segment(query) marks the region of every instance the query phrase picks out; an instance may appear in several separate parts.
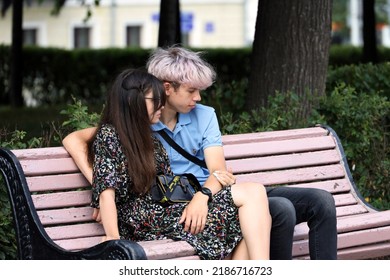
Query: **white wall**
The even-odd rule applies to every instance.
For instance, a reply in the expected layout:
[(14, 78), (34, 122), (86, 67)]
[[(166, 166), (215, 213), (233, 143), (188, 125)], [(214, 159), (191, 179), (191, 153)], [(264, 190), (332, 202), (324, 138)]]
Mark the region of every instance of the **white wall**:
[[(38, 29), (38, 45), (47, 47), (72, 48), (73, 44), (73, 28), (86, 25), (92, 28), (91, 48), (120, 47), (126, 46), (125, 29), (128, 24), (142, 25), (141, 48), (152, 48), (157, 46), (158, 34), (158, 22), (155, 16), (159, 14), (160, 0), (102, 0), (99, 7), (92, 6), (92, 16), (87, 23), (83, 22), (86, 12), (86, 8), (81, 6), (79, 0), (68, 0), (58, 16), (50, 15), (52, 7), (51, 1), (44, 1), (42, 5), (38, 5), (36, 1), (32, 1), (32, 6), (24, 8), (23, 27), (33, 27)], [(189, 32), (189, 42), (191, 47), (241, 47), (250, 45), (253, 41), (258, 0), (180, 0), (181, 13), (192, 14), (193, 18), (192, 27)], [(0, 18), (0, 44), (11, 44), (12, 16), (11, 8), (4, 18)], [(86, 4), (93, 3), (93, 0), (86, 0)]]

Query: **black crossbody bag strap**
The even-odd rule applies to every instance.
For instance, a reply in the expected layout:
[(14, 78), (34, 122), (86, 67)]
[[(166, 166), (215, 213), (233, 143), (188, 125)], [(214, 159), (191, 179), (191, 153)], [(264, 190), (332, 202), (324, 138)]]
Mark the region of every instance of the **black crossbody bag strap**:
[(207, 169), (207, 167), (205, 161), (201, 160), (198, 158), (190, 154), (177, 144), (164, 130), (160, 130), (156, 132), (158, 132), (168, 144), (169, 144), (177, 151), (183, 156), (187, 159), (202, 167)]

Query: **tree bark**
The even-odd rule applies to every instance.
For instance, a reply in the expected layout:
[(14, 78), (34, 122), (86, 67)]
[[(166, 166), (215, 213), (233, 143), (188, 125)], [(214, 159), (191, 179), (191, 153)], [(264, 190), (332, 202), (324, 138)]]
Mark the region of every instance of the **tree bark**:
[(363, 63), (367, 63), (369, 62), (374, 63), (378, 63), (377, 46), (376, 26), (375, 9), (375, 0), (362, 0), (363, 10)]
[(22, 89), (23, 81), (23, 54), (22, 49), (23, 39), (22, 41), (23, 35), (22, 25), (23, 17), (23, 0), (18, 1), (13, 1), (12, 34), (11, 59), (11, 68), (10, 91), (10, 103), (12, 107), (22, 107), (23, 105)]
[(251, 71), (248, 88), (247, 109), (253, 109), (263, 106), (268, 106), (268, 97), (278, 92), (284, 93), (293, 92), (302, 98), (302, 116), (308, 116), (314, 101), (308, 96), (322, 96), (325, 92), (325, 86), (328, 63), (329, 50), (331, 39), (331, 26), (332, 0), (259, 0), (254, 42), (253, 42)]
[(181, 35), (180, 12), (180, 7), (179, 0), (161, 0), (160, 5), (160, 20), (159, 24), (158, 47), (165, 47), (177, 44), (180, 45), (181, 43)]

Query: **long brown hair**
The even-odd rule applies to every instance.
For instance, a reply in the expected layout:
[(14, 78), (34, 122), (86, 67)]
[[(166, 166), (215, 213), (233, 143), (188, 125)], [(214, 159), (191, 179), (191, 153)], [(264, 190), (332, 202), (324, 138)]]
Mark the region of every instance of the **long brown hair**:
[[(165, 104), (166, 97), (164, 88), (161, 81), (154, 76), (142, 70), (129, 69), (120, 73), (115, 80), (108, 94), (97, 132), (103, 124), (109, 124), (113, 125), (117, 132), (125, 155), (127, 159), (129, 176), (131, 176), (134, 184), (132, 189), (137, 193), (144, 193), (148, 191), (155, 177), (156, 170), (154, 156), (154, 144), (153, 144), (150, 118), (146, 106), (145, 95), (151, 91), (153, 92), (154, 108), (154, 113)], [(89, 143), (90, 161), (93, 160), (92, 143)]]

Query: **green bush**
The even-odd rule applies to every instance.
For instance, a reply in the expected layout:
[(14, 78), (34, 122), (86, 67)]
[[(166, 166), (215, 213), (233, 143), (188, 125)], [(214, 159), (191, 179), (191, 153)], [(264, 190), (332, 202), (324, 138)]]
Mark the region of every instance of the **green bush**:
[(390, 149), (388, 145), (389, 141), (389, 127), (386, 119), (389, 115), (390, 111), (390, 101), (379, 92), (357, 92), (355, 88), (342, 83), (333, 90), (327, 97), (322, 100), (316, 116), (334, 129), (338, 134), (342, 142), (353, 177), (358, 186), (360, 191), (368, 200), (379, 199), (390, 202), (390, 192), (388, 188), (389, 182), (390, 158), (389, 160)]
[(356, 47), (348, 45), (332, 45), (330, 49), (329, 58), (329, 65), (333, 67), (339, 67), (345, 65), (347, 65), (358, 64), (362, 62), (362, 48), (360, 47)]
[(298, 118), (300, 110), (300, 100), (298, 96), (292, 92), (283, 93), (279, 92), (269, 98), (269, 102), (270, 106), (267, 108), (262, 107), (252, 111), (239, 114), (234, 114), (230, 112), (225, 113), (219, 116), (221, 127), (222, 134), (250, 133), (254, 132), (278, 130), (302, 127), (306, 127), (307, 125), (306, 121)]
[(16, 245), (16, 241), (14, 228), (10, 205), (7, 192), (6, 192), (4, 179), (0, 175), (0, 206), (1, 204), (0, 211), (0, 260), (16, 259), (16, 254), (17, 250)]
[(383, 96), (385, 96), (390, 100), (390, 62), (385, 62), (387, 63), (375, 64), (347, 65), (331, 69), (328, 73), (327, 82), (326, 88), (331, 91), (341, 83), (344, 83), (351, 86), (355, 88), (356, 92), (364, 92), (368, 94), (374, 94), (378, 93)]
[(68, 105), (68, 107), (60, 112), (60, 114), (67, 116), (67, 120), (62, 123), (62, 128), (66, 131), (66, 135), (72, 131), (78, 130), (86, 128), (93, 126), (97, 126), (100, 118), (100, 114), (93, 112), (89, 112), (88, 107), (79, 100), (73, 97), (73, 104)]
[(245, 100), (245, 89), (247, 88), (248, 80), (245, 78), (237, 81), (233, 80), (229, 83), (218, 82), (213, 85), (205, 91), (202, 95), (202, 103), (206, 104), (215, 108), (218, 116), (220, 116), (230, 112), (235, 114), (244, 110)]
[[(325, 121), (335, 129), (341, 138), (355, 181), (362, 193), (375, 207), (389, 209), (390, 200), (388, 187), (389, 183), (389, 172), (390, 168), (389, 151), (390, 116), (389, 112), (390, 92), (390, 62), (374, 64), (347, 65), (333, 69), (328, 72), (327, 86), (328, 98), (322, 102), (319, 111)], [(387, 49), (382, 49), (382, 54), (388, 53)]]

